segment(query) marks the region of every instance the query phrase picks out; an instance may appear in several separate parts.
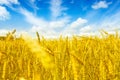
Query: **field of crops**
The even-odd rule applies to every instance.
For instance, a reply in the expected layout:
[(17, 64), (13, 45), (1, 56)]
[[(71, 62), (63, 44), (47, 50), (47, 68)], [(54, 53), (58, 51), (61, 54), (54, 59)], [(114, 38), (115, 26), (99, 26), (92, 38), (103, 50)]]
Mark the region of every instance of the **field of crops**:
[(119, 35), (112, 35), (104, 34), (107, 36), (101, 38), (97, 37), (88, 37), (80, 36), (82, 37), (74, 36), (71, 38), (66, 37), (66, 38), (61, 37), (58, 39), (48, 39), (42, 38), (38, 36), (38, 40), (33, 40), (32, 38), (28, 37), (24, 37), (19, 39), (5, 40), (0, 40), (0, 80), (120, 80), (120, 40)]

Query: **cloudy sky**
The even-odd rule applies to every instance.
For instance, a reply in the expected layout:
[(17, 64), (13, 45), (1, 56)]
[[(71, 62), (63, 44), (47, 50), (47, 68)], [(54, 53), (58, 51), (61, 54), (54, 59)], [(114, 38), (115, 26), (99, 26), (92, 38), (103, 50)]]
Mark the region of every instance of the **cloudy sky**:
[(106, 30), (107, 31), (112, 32), (117, 29), (118, 31), (120, 28), (120, 0), (0, 0), (0, 35), (3, 35), (10, 30), (16, 29), (17, 31), (17, 33), (28, 33), (32, 35), (37, 31), (42, 35), (44, 36), (51, 37), (62, 35), (66, 35), (69, 36), (74, 34), (81, 35), (85, 34), (86, 35), (93, 34), (97, 32), (102, 29)]

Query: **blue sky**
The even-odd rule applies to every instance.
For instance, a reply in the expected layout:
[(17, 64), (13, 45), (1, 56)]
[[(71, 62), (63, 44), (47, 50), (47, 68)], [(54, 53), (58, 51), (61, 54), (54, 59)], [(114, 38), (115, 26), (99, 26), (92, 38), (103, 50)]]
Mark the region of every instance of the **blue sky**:
[(103, 29), (111, 33), (112, 33), (116, 30), (119, 30), (120, 28), (120, 0), (0, 0), (0, 35), (4, 35), (5, 34), (9, 31), (15, 29), (17, 30), (17, 34), (26, 33), (31, 34), (29, 35), (34, 35), (37, 30), (40, 34), (41, 35), (49, 37), (52, 37), (61, 35), (65, 35), (70, 36), (75, 34), (78, 35), (83, 35), (96, 34), (100, 31), (99, 30)]

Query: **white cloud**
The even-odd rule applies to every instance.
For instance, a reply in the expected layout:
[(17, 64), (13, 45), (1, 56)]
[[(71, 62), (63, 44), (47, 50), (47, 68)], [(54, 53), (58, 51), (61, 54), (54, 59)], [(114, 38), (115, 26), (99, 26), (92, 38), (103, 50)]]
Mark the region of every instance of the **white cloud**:
[(89, 32), (94, 29), (92, 27), (88, 25), (89, 26), (82, 27), (80, 30), (80, 32)]
[(78, 34), (79, 36), (80, 32), (80, 29), (86, 26), (87, 22), (87, 20), (82, 18), (78, 18), (78, 19), (68, 24), (66, 28), (61, 32), (61, 34), (67, 36), (71, 36), (75, 34), (75, 35)]
[(10, 15), (6, 8), (2, 6), (0, 6), (0, 20), (4, 20), (9, 19)]
[(68, 8), (63, 7), (62, 4), (62, 0), (51, 0), (50, 5), (51, 5), (50, 8), (53, 20), (54, 19), (56, 19), (58, 17), (63, 15), (63, 12)]
[(70, 24), (71, 29), (72, 28), (76, 28), (80, 27), (84, 24), (88, 22), (87, 21), (86, 19), (78, 18), (78, 19)]
[(65, 27), (68, 22), (69, 24), (69, 17), (64, 17), (61, 19), (59, 19), (55, 21), (49, 21), (49, 25), (47, 25), (51, 28), (60, 28)]
[(100, 2), (93, 4), (92, 7), (94, 9), (104, 8), (108, 8), (108, 7), (112, 2), (100, 1)]
[(0, 0), (0, 5), (8, 5), (15, 4), (19, 4), (18, 0)]

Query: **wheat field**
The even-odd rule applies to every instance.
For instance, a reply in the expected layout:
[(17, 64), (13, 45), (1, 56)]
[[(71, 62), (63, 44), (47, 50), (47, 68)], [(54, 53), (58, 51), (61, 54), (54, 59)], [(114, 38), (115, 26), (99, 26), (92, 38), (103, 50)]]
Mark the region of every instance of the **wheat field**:
[(93, 37), (89, 36), (88, 37), (82, 36), (73, 36), (72, 38), (60, 36), (58, 39), (45, 39), (44, 37), (40, 37), (38, 33), (37, 34), (38, 40), (34, 40), (30, 37), (26, 37), (26, 36), (19, 39), (12, 39), (0, 40), (0, 80), (120, 80), (120, 38), (118, 34), (114, 35), (112, 35), (104, 33), (103, 34), (102, 38), (100, 38), (96, 36)]

